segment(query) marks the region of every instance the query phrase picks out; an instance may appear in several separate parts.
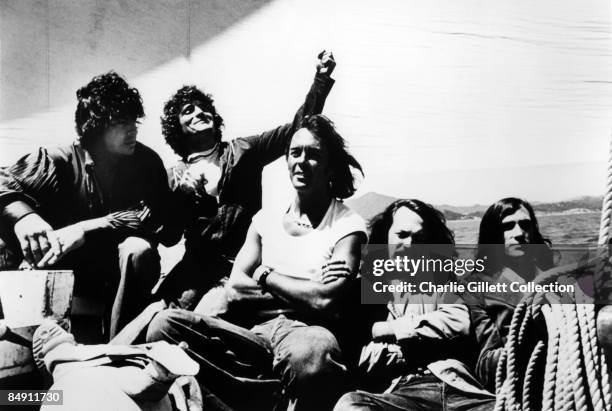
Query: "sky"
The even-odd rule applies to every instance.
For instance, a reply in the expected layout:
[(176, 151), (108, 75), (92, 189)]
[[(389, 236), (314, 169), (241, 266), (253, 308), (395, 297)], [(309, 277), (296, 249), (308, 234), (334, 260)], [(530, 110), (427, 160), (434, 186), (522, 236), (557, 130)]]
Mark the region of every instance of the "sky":
[[(324, 111), (335, 123), (367, 174), (357, 195), (372, 191), (399, 197), (416, 197), (435, 204), (487, 204), (512, 194), (533, 201), (555, 201), (586, 195), (603, 195), (612, 128), (612, 39), (610, 33), (610, 2), (598, 0), (577, 1), (461, 1), (441, 0), (425, 1), (385, 0), (376, 2), (356, 0), (274, 0), (256, 10), (202, 44), (190, 44), (188, 54), (169, 59), (128, 79), (141, 90), (148, 115), (141, 129), (141, 141), (157, 149), (168, 166), (176, 160), (161, 139), (158, 119), (163, 101), (183, 83), (194, 83), (213, 93), (218, 109), (226, 121), (225, 138), (251, 135), (290, 120), (306, 92), (313, 73), (316, 53), (325, 48), (333, 51), (338, 64), (333, 76), (337, 80)], [(4, 164), (39, 144), (65, 143), (74, 137), (72, 121), (74, 102), (60, 102), (43, 111), (32, 112), (0, 122), (0, 161)], [(289, 200), (292, 194), (282, 159), (265, 170), (264, 202)]]

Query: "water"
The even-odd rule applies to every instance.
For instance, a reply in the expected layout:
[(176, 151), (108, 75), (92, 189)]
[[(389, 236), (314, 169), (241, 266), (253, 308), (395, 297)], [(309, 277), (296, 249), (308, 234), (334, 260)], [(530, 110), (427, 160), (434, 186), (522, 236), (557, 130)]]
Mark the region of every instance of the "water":
[[(597, 244), (600, 220), (600, 213), (596, 212), (576, 214), (560, 214), (539, 216), (538, 219), (540, 225), (540, 229), (543, 235), (551, 240), (553, 245), (562, 244)], [(448, 222), (449, 227), (455, 232), (455, 239), (457, 244), (476, 244), (480, 221), (478, 218), (473, 220), (457, 220)]]

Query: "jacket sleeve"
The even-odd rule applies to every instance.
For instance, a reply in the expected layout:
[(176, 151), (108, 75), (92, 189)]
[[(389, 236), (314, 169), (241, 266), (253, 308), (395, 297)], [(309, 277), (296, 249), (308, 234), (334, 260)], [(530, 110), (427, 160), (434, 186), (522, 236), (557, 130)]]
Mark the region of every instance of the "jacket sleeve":
[[(169, 178), (168, 174), (160, 158), (155, 154), (155, 165), (152, 171), (154, 174), (153, 179), (156, 185), (154, 198), (151, 201), (151, 212), (153, 216), (154, 224), (147, 228), (149, 230), (153, 232), (155, 239), (165, 246), (169, 247), (175, 245), (181, 238), (185, 224), (186, 205), (187, 201), (180, 191), (172, 190), (170, 186), (173, 182)], [(143, 211), (140, 210), (141, 216)]]
[(479, 352), (476, 364), (476, 376), (482, 382), (486, 389), (494, 392), (495, 388), (495, 377), (498, 362), (505, 344), (505, 338), (503, 331), (499, 329), (495, 321), (486, 310), (484, 305), (475, 305), (470, 307), (470, 314), (473, 332)]
[(292, 122), (262, 133), (258, 135), (244, 138), (252, 148), (253, 152), (264, 166), (270, 163), (283, 155), (286, 147), (290, 139), (299, 128), (303, 118), (310, 115), (319, 114), (322, 112), (326, 99), (335, 81), (327, 75), (317, 74), (314, 80), (303, 104), (296, 113)]
[(461, 336), (465, 336), (469, 335), (469, 314), (466, 306), (459, 304), (442, 304), (435, 310), (413, 318), (407, 317), (401, 317), (391, 321), (391, 326), (400, 345), (406, 340), (421, 340), (425, 341), (438, 340), (449, 340)]
[(149, 188), (143, 196), (138, 199), (138, 203), (127, 209), (122, 209), (108, 214), (104, 217), (108, 223), (106, 229), (112, 231), (114, 236), (120, 239), (129, 236), (142, 236), (156, 241), (166, 246), (172, 246), (180, 240), (183, 228), (182, 219), (183, 211), (180, 206), (180, 201), (176, 198), (176, 194), (171, 191), (169, 186), (168, 175), (161, 159), (155, 152), (148, 148), (141, 147), (138, 153), (137, 161), (141, 162), (146, 169), (148, 174), (142, 184), (146, 184)]
[(17, 221), (26, 215), (35, 212), (39, 205), (49, 201), (59, 192), (58, 171), (53, 159), (45, 148), (41, 148), (36, 151), (23, 157), (11, 166), (0, 168), (0, 207), (3, 221), (12, 228)]
[(423, 366), (438, 360), (457, 357), (464, 348), (469, 335), (469, 316), (467, 306), (460, 304), (441, 304), (435, 309), (415, 317), (402, 317), (391, 321), (391, 326), (404, 357), (414, 366)]

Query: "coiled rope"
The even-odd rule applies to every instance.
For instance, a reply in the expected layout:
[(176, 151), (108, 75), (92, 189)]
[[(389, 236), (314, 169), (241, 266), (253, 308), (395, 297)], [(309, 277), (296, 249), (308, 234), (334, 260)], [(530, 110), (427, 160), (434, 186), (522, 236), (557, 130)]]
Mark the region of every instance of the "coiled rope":
[(585, 411), (590, 410), (600, 411), (611, 410), (612, 401), (606, 361), (602, 350), (597, 341), (594, 306), (585, 304), (556, 304), (532, 305), (533, 295), (519, 304), (513, 317), (507, 343), (499, 362), (496, 377), (497, 386), (496, 391), (497, 396), (496, 411), (565, 410)]
[[(523, 298), (514, 311), (506, 346), (500, 358), (496, 372), (496, 397), (495, 411), (530, 411), (535, 410), (554, 411), (603, 411), (612, 410), (612, 399), (608, 369), (604, 353), (598, 342), (596, 330), (596, 306), (592, 304), (581, 304), (581, 297), (575, 295), (572, 304), (560, 304), (556, 301), (548, 301), (549, 295), (532, 294)], [(594, 284), (599, 300), (609, 300), (612, 293), (611, 269), (609, 248), (612, 220), (612, 142), (611, 138), (605, 195), (603, 199), (597, 257), (586, 264), (594, 273)], [(550, 283), (563, 276), (576, 274), (580, 264), (549, 270), (537, 283)]]

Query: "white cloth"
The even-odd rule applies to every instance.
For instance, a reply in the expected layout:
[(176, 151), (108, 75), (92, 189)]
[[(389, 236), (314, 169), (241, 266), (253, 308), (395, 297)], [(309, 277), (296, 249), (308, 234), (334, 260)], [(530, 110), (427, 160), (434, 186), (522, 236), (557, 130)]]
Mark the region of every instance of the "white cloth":
[(201, 157), (203, 153), (194, 153), (188, 157), (187, 161), (189, 164), (188, 169), (195, 176), (203, 178), (203, 182), (206, 193), (212, 196), (218, 197), (218, 184), (222, 173), (219, 164), (213, 161), (213, 156), (205, 156)]
[(358, 232), (367, 233), (365, 221), (356, 213), (339, 201), (332, 199), (327, 211), (319, 225), (307, 234), (296, 236), (287, 233), (283, 226), (283, 218), (289, 207), (261, 209), (253, 218), (252, 225), (261, 237), (262, 247), (262, 265), (270, 267), (282, 274), (295, 277), (314, 280), (318, 279), (323, 265), (330, 260), (336, 243), (347, 235)]

